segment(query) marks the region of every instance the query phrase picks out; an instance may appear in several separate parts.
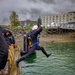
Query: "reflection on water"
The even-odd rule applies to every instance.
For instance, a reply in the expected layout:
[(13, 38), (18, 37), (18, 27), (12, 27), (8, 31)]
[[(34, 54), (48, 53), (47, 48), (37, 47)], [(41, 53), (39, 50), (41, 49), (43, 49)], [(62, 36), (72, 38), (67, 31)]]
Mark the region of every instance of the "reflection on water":
[(55, 44), (49, 44), (45, 46), (45, 48), (48, 53), (52, 53), (52, 55), (48, 58), (46, 58), (44, 54), (40, 51), (38, 51), (37, 50), (36, 55), (33, 55), (24, 61), (21, 62), (22, 70), (22, 75), (75, 75), (75, 43), (64, 43), (60, 44), (62, 43), (59, 43)]
[(34, 63), (36, 59), (36, 54), (37, 53), (33, 54), (28, 58), (27, 57), (24, 61), (28, 63)]

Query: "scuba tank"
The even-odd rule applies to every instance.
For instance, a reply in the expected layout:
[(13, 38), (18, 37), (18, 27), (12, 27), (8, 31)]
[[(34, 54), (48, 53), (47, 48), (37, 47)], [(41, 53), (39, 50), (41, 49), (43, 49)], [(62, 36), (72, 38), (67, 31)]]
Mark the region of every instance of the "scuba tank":
[(32, 42), (31, 38), (29, 34), (25, 33), (24, 36), (24, 51), (27, 52), (28, 52), (31, 47), (32, 43)]
[(24, 39), (23, 46), (23, 50), (20, 51), (20, 54), (21, 56), (27, 53), (31, 47), (32, 42), (31, 41), (31, 37), (29, 35), (28, 36), (26, 32), (24, 32)]
[(23, 40), (24, 38), (23, 43), (23, 50), (20, 51), (20, 54), (21, 56), (27, 53), (28, 51), (28, 49), (27, 38), (26, 32), (24, 32), (24, 35)]
[(24, 51), (27, 52), (28, 52), (28, 47), (27, 44), (28, 46), (27, 41), (27, 36), (28, 35), (24, 34)]

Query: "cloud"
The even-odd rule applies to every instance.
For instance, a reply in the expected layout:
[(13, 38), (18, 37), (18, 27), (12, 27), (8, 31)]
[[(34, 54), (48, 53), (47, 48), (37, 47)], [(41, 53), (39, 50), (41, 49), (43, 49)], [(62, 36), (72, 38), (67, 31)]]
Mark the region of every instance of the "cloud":
[(19, 20), (23, 20), (27, 19), (36, 20), (39, 16), (43, 16), (53, 14), (61, 13), (62, 12), (66, 12), (75, 11), (75, 0), (0, 0), (0, 24), (9, 23), (9, 17), (12, 11), (16, 11), (17, 15), (18, 13), (19, 19)]

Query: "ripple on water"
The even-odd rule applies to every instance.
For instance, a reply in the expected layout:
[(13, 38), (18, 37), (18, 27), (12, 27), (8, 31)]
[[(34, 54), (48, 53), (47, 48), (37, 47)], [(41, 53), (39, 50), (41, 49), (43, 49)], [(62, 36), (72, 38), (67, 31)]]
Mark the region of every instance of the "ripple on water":
[(48, 58), (46, 58), (44, 54), (42, 52), (38, 51), (37, 50), (36, 57), (35, 58), (29, 57), (31, 58), (27, 58), (30, 60), (26, 60), (21, 62), (22, 70), (22, 75), (75, 75), (75, 44), (73, 43), (65, 43), (61, 44), (60, 43), (56, 44), (50, 44), (47, 46), (45, 46), (45, 50), (46, 49), (48, 53), (52, 53), (52, 55)]

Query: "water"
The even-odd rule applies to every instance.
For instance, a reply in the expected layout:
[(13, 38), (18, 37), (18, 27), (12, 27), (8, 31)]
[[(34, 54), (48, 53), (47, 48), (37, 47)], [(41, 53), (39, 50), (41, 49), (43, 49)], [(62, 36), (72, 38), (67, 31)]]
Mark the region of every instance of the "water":
[(21, 62), (22, 70), (22, 75), (75, 75), (75, 43), (64, 43), (60, 44), (62, 43), (58, 43), (56, 44), (49, 44), (45, 46), (45, 48), (48, 53), (52, 53), (52, 55), (48, 58), (46, 58), (44, 54), (40, 51), (38, 51), (37, 50), (36, 55), (33, 55), (29, 58), (24, 61)]

